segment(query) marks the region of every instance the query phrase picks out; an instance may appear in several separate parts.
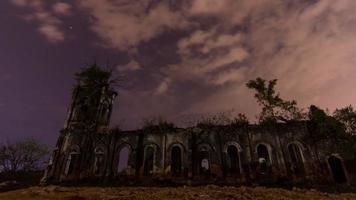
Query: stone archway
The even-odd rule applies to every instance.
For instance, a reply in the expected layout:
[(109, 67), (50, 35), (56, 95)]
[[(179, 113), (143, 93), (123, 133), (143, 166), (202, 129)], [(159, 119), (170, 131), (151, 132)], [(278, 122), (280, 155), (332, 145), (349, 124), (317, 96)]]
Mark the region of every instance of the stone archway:
[(154, 172), (154, 168), (155, 152), (155, 148), (152, 146), (148, 146), (145, 148), (144, 155), (144, 173), (143, 171), (144, 176), (152, 176)]
[(178, 146), (173, 146), (171, 150), (171, 170), (172, 176), (180, 176), (182, 172), (182, 151), (180, 147)]
[(290, 159), (291, 164), (290, 167), (291, 171), (296, 175), (303, 175), (305, 171), (304, 164), (304, 160), (303, 156), (302, 151), (299, 145), (295, 143), (290, 143), (288, 146), (288, 151)]
[(345, 183), (347, 182), (346, 173), (341, 159), (336, 156), (333, 155), (328, 158), (328, 162), (334, 181), (338, 183)]
[(261, 174), (270, 174), (271, 158), (270, 151), (267, 145), (265, 144), (258, 144), (256, 147), (257, 156), (258, 160), (258, 167), (257, 171)]
[(240, 160), (239, 151), (236, 146), (232, 145), (229, 145), (227, 148), (227, 173), (231, 175), (241, 174), (240, 173)]
[(131, 150), (130, 146), (128, 145), (124, 145), (120, 148), (119, 155), (119, 159), (117, 167), (117, 172), (119, 173), (123, 173), (127, 169), (129, 165), (129, 161)]
[(104, 148), (102, 147), (97, 147), (94, 152), (95, 156), (94, 161), (94, 174), (96, 175), (100, 175), (104, 170), (103, 171), (104, 159)]
[(71, 175), (75, 170), (78, 164), (80, 156), (80, 149), (78, 145), (73, 145), (75, 146), (72, 146), (67, 158), (65, 169), (65, 175)]
[(199, 148), (198, 157), (199, 171), (199, 175), (201, 175), (205, 176), (210, 174), (211, 163), (210, 162), (210, 156), (209, 147), (205, 145)]

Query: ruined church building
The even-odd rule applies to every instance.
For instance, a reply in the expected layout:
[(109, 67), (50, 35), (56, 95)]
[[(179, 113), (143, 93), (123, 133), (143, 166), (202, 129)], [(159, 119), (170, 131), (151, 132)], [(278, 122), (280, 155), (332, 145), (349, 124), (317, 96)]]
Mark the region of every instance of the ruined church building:
[(345, 184), (351, 184), (355, 183), (353, 162), (345, 159), (331, 147), (320, 144), (317, 152), (313, 146), (308, 145), (305, 139), (309, 132), (308, 127), (305, 122), (286, 124), (281, 123), (271, 128), (266, 128), (259, 125), (249, 125), (244, 127), (222, 126), (200, 126), (188, 128), (177, 128), (163, 129), (158, 126), (132, 131), (124, 131), (108, 128), (114, 100), (118, 94), (107, 86), (102, 87), (100, 93), (85, 98), (98, 100), (93, 112), (92, 127), (83, 126), (80, 122), (83, 106), (79, 97), (87, 94), (83, 92), (83, 88), (79, 82), (74, 88), (64, 128), (61, 132), (54, 150), (50, 158), (43, 180), (48, 183), (76, 183), (88, 181), (101, 183), (105, 181), (122, 184), (127, 184), (131, 181), (162, 180), (185, 184), (190, 183), (213, 183), (240, 184), (266, 182), (285, 180), (296, 182), (306, 180), (325, 182), (335, 182)]

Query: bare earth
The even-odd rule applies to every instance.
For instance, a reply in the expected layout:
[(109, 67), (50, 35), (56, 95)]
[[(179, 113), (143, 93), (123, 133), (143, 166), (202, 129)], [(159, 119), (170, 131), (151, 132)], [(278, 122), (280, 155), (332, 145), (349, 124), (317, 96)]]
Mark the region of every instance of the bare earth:
[(356, 199), (356, 194), (349, 193), (337, 194), (324, 193), (314, 190), (295, 189), (289, 190), (275, 188), (255, 187), (222, 187), (211, 185), (210, 186), (194, 187), (61, 187), (57, 186), (35, 187), (7, 192), (0, 193), (0, 200), (11, 200), (15, 199), (22, 200), (55, 200), (59, 199), (70, 200), (94, 200), (98, 199), (102, 200), (135, 199), (161, 200), (164, 199), (244, 199), (267, 199), (269, 200), (278, 199), (282, 200), (287, 199)]

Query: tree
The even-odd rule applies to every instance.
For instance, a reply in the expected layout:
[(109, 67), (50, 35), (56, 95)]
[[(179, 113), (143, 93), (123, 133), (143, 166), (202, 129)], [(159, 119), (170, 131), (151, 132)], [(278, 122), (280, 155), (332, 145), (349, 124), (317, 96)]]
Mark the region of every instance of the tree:
[(340, 109), (336, 109), (333, 114), (334, 118), (335, 118), (344, 125), (344, 129), (346, 134), (347, 139), (348, 138), (347, 142), (343, 145), (343, 149), (347, 156), (354, 158), (356, 157), (356, 111), (354, 111), (352, 106), (350, 105)]
[(290, 101), (284, 100), (280, 97), (279, 93), (276, 93), (275, 88), (277, 83), (277, 79), (271, 80), (267, 83), (267, 81), (259, 77), (254, 80), (248, 81), (246, 85), (250, 89), (255, 90), (255, 97), (259, 105), (262, 106), (262, 112), (260, 113), (259, 120), (261, 122), (270, 122), (268, 121), (276, 122), (281, 121), (286, 122), (294, 120), (300, 120), (305, 118), (305, 115), (302, 110), (298, 108), (295, 100)]
[(350, 105), (348, 106), (340, 109), (336, 109), (333, 114), (334, 117), (342, 123), (343, 123), (345, 127), (345, 131), (347, 134), (356, 136), (356, 111), (354, 111), (352, 105)]
[(49, 152), (47, 146), (41, 144), (33, 138), (29, 138), (22, 141), (0, 145), (0, 171), (5, 172), (30, 171), (37, 170), (41, 167), (40, 163)]
[(344, 124), (334, 117), (329, 115), (323, 110), (312, 104), (309, 109), (308, 118), (309, 118), (308, 125), (309, 134), (305, 136), (305, 141), (310, 144), (310, 145), (314, 150), (316, 155), (318, 156), (320, 146), (326, 148), (330, 152), (342, 152), (345, 156), (350, 157), (354, 156), (354, 151), (356, 148), (355, 144), (353, 140), (349, 135), (345, 134), (345, 128)]
[(332, 141), (343, 139), (345, 138), (345, 128), (343, 124), (333, 116), (329, 116), (325, 111), (314, 105), (310, 105), (308, 116), (309, 120), (309, 128), (311, 132), (312, 133), (311, 138), (314, 142), (314, 143), (318, 143), (324, 140), (334, 140)]

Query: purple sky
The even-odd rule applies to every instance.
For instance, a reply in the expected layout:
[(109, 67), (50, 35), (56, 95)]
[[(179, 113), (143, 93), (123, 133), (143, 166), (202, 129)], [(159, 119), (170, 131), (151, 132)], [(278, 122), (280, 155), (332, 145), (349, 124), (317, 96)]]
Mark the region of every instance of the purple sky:
[(259, 109), (254, 100), (252, 91), (248, 91), (245, 86), (246, 81), (260, 76), (268, 79), (279, 78), (278, 89), (284, 98), (297, 100), (301, 107), (306, 107), (312, 103), (331, 110), (354, 103), (356, 99), (354, 88), (356, 77), (356, 0), (255, 0), (119, 0), (1, 0), (0, 5), (0, 57), (1, 61), (0, 88), (0, 142), (28, 137), (34, 137), (49, 144), (54, 144), (64, 121), (73, 83), (73, 74), (95, 59), (100, 64), (105, 65), (108, 60), (116, 73), (123, 76), (112, 119), (112, 126), (119, 124), (126, 129), (138, 128), (142, 123), (142, 119), (161, 116), (175, 122), (179, 125), (186, 125), (192, 117), (220, 112), (245, 113), (253, 120)]

